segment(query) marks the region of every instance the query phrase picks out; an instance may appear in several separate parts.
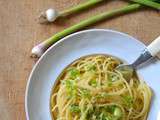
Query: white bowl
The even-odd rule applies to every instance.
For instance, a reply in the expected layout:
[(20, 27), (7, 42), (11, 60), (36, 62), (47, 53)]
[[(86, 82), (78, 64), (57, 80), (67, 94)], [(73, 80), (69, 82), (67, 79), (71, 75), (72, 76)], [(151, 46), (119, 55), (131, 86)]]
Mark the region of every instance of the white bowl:
[[(86, 55), (95, 54), (109, 54), (117, 57), (130, 63), (134, 61), (145, 47), (145, 45), (134, 38), (126, 34), (119, 32), (111, 30), (97, 29), (93, 29), (91, 30), (87, 30), (78, 32), (68, 36), (62, 39), (48, 49), (45, 53), (39, 60), (34, 67), (30, 75), (26, 89), (25, 102), (25, 108), (27, 120), (51, 120), (50, 109), (50, 96), (52, 88), (56, 79), (63, 69), (69, 64), (78, 58)], [(160, 76), (159, 78), (160, 70), (160, 61), (156, 58), (150, 61), (144, 66), (138, 70), (138, 74), (142, 77), (153, 90), (154, 92), (151, 108), (149, 113), (148, 120), (160, 120)]]

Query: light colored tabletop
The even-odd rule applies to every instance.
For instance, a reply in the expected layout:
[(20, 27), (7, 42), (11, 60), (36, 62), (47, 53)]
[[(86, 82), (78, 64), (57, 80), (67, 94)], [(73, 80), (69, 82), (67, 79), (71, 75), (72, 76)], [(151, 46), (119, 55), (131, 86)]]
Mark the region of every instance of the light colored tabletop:
[[(33, 46), (41, 41), (45, 40), (45, 39), (59, 31), (60, 31), (84, 19), (99, 13), (106, 11), (126, 5), (126, 2), (112, 0), (111, 2), (107, 2), (91, 9), (79, 14), (72, 16), (67, 19), (59, 21), (57, 24), (41, 25), (37, 23), (36, 18), (41, 11), (51, 7), (61, 10), (80, 3), (87, 0), (0, 0), (0, 120), (25, 120), (24, 102), (25, 90), (26, 85), (29, 74), (36, 61), (35, 59), (30, 58), (30, 52)], [(99, 28), (112, 29), (127, 33), (137, 38), (146, 44), (148, 44), (156, 37), (160, 34), (160, 12), (150, 9), (144, 9), (142, 10), (108, 20), (87, 28)]]

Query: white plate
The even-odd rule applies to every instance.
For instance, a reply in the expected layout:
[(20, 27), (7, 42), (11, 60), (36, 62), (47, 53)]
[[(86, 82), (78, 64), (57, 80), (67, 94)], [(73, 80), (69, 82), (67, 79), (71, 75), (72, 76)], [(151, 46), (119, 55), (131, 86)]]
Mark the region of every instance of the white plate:
[[(92, 30), (87, 30), (75, 33), (64, 38), (55, 44), (50, 48), (45, 53), (39, 60), (34, 67), (30, 75), (27, 86), (26, 90), (25, 101), (25, 107), (27, 120), (51, 120), (49, 103), (50, 99), (50, 95), (52, 87), (57, 77), (65, 67), (76, 59), (83, 56), (87, 55), (100, 53), (101, 54), (109, 54), (120, 58), (130, 63), (136, 59), (137, 57), (146, 46), (134, 38), (126, 34), (111, 30), (94, 29)], [(160, 66), (160, 62), (158, 59), (154, 59), (149, 62), (148, 66), (145, 66), (139, 70), (138, 69), (138, 74), (146, 81), (153, 90), (154, 94), (148, 120), (160, 120)]]

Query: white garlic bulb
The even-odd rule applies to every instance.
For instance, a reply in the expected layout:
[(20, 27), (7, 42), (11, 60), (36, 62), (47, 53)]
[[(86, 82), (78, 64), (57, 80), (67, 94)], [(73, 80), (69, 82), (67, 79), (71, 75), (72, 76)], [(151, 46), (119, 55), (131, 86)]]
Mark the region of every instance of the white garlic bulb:
[(51, 8), (47, 10), (46, 11), (41, 13), (39, 17), (39, 22), (42, 23), (53, 22), (59, 17), (59, 13), (54, 9)]
[(46, 17), (49, 22), (52, 22), (56, 20), (59, 15), (58, 12), (54, 9), (49, 9), (44, 13), (46, 13)]

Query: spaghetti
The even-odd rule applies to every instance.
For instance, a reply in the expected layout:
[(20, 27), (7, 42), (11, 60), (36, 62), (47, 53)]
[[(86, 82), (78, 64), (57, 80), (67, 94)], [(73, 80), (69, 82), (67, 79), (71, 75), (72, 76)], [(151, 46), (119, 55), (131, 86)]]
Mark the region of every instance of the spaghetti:
[(116, 58), (110, 56), (102, 55), (94, 55), (92, 56), (82, 57), (71, 64), (66, 68), (58, 78), (59, 82), (53, 90), (51, 97), (51, 110), (52, 116), (54, 120), (146, 120), (150, 105), (151, 97), (151, 91), (144, 81), (138, 79), (138, 78), (135, 74), (129, 81), (125, 80), (121, 72), (120, 72), (115, 69), (118, 65), (122, 63), (121, 61)]

